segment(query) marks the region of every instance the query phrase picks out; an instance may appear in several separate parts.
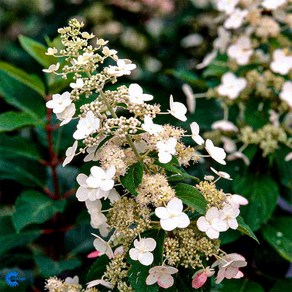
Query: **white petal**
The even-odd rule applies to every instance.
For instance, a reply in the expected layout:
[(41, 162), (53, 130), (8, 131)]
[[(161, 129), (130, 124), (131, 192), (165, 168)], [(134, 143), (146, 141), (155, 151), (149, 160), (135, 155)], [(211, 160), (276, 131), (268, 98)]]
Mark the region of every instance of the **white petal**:
[(152, 285), (157, 282), (158, 277), (157, 276), (156, 274), (151, 273), (147, 276), (146, 281), (146, 285)]
[(177, 226), (177, 222), (175, 216), (174, 218), (162, 219), (160, 221), (161, 226), (163, 230), (169, 231), (174, 230)]
[(167, 163), (171, 161), (172, 157), (172, 155), (166, 152), (159, 152), (158, 154), (159, 162), (163, 163)]
[(129, 251), (130, 258), (134, 260), (138, 260), (138, 256), (140, 252), (139, 250), (135, 248), (131, 248)]
[(170, 287), (174, 284), (174, 280), (172, 276), (168, 274), (165, 274), (161, 275), (158, 279), (157, 284), (161, 287), (166, 289)]
[(169, 218), (169, 214), (166, 208), (164, 207), (159, 207), (155, 209), (155, 213), (158, 218), (163, 219), (167, 219)]
[(156, 247), (156, 241), (152, 238), (145, 238), (144, 240), (143, 238), (144, 248), (147, 249), (149, 251), (153, 251)]
[(211, 239), (217, 239), (219, 236), (219, 232), (216, 230), (212, 228), (210, 228), (206, 231), (206, 235)]
[(204, 216), (201, 216), (197, 221), (197, 226), (200, 231), (205, 232), (210, 228), (210, 223), (206, 220)]
[(177, 227), (180, 228), (185, 228), (190, 224), (190, 220), (188, 216), (184, 213), (181, 213), (177, 218)]
[(177, 214), (177, 215), (181, 213), (183, 209), (183, 205), (182, 200), (179, 200), (181, 199), (174, 197), (176, 198), (171, 199), (171, 201), (169, 201), (166, 208), (168, 212), (169, 213), (173, 214)]
[(148, 252), (144, 253), (140, 253), (138, 256), (138, 259), (140, 263), (146, 266), (147, 266), (151, 265), (154, 259), (154, 257), (152, 253)]

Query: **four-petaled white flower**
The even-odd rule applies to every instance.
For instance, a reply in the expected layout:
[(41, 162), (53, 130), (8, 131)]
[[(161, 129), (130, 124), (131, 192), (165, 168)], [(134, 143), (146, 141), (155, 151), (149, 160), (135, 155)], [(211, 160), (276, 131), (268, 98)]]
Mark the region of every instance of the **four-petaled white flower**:
[(86, 200), (85, 203), (86, 206), (91, 218), (91, 222), (90, 223), (93, 228), (98, 228), (102, 225), (106, 223), (107, 219), (105, 215), (102, 212), (102, 206), (101, 201), (97, 199), (97, 200), (94, 201)]
[(217, 266), (219, 267), (219, 270), (216, 279), (215, 283), (217, 284), (221, 283), (224, 278), (231, 279), (233, 278), (238, 279), (242, 277), (243, 277), (243, 273), (238, 269), (247, 265), (247, 263), (244, 257), (238, 254), (234, 253), (231, 254), (228, 254), (222, 257), (214, 262), (211, 267), (213, 268)]
[(89, 177), (87, 178), (86, 182), (89, 188), (99, 188), (100, 190), (100, 196), (103, 197), (107, 198), (109, 194), (109, 191), (112, 190), (113, 186), (114, 186), (114, 182), (113, 178), (116, 170), (114, 166), (112, 166), (105, 171), (100, 167), (96, 166), (92, 166), (90, 171), (91, 173)]
[(196, 122), (192, 122), (190, 125), (192, 134), (191, 137), (198, 145), (200, 145), (204, 144), (204, 140), (199, 134), (199, 126)]
[(183, 104), (179, 102), (175, 102), (173, 101), (173, 97), (174, 96), (170, 95), (170, 110), (168, 110), (169, 113), (178, 119), (182, 121), (186, 121), (187, 119), (186, 115), (187, 111), (187, 109), (184, 104)]
[(232, 100), (237, 98), (241, 92), (246, 86), (247, 85), (247, 81), (243, 78), (239, 78), (235, 76), (232, 72), (228, 72), (223, 75), (221, 79), (221, 83), (218, 87), (217, 90), (220, 95), (225, 96)]
[(289, 72), (292, 68), (292, 56), (287, 56), (284, 50), (282, 49), (276, 49), (273, 53), (273, 60), (270, 65), (270, 67), (273, 72), (278, 73), (282, 75), (285, 75), (289, 73)]
[(84, 201), (88, 200), (93, 201), (102, 197), (100, 194), (100, 189), (98, 188), (90, 188), (87, 183), (88, 176), (82, 173), (80, 173), (77, 177), (76, 179), (79, 185), (79, 188), (77, 189), (76, 196), (79, 201)]
[(162, 126), (158, 124), (154, 124), (152, 118), (151, 119), (148, 115), (144, 116), (144, 123), (142, 125), (143, 130), (144, 130), (150, 134), (155, 136), (163, 130), (163, 128)]
[(211, 170), (220, 177), (228, 180), (232, 180), (232, 179), (228, 173), (222, 171), (218, 171), (212, 167), (210, 167)]
[(284, 101), (288, 104), (291, 109), (292, 107), (292, 81), (286, 81), (283, 85), (282, 89), (279, 95), (280, 99)]
[(145, 102), (143, 101), (150, 101), (154, 98), (153, 97), (152, 95), (143, 93), (143, 91), (142, 87), (137, 84), (138, 83), (134, 83), (130, 85), (128, 91), (129, 96), (129, 100), (131, 103), (142, 104)]
[(62, 94), (55, 94), (52, 96), (52, 100), (51, 100), (46, 103), (46, 107), (52, 109), (55, 114), (62, 113), (72, 102), (71, 98), (70, 93), (66, 91)]
[(223, 160), (226, 158), (226, 154), (223, 148), (222, 148), (215, 146), (211, 140), (207, 139), (205, 144), (205, 148), (209, 155), (216, 161), (221, 164), (225, 165), (227, 163)]
[(43, 69), (42, 71), (46, 73), (53, 73), (57, 71), (59, 69), (60, 65), (59, 63), (55, 64), (50, 65), (48, 69)]
[(147, 266), (151, 265), (154, 259), (153, 254), (151, 253), (156, 247), (156, 241), (152, 238), (143, 238), (139, 240), (137, 239), (134, 240), (134, 248), (131, 248), (129, 251), (130, 258), (134, 260), (138, 260), (141, 264)]
[(236, 29), (240, 27), (243, 22), (244, 18), (247, 16), (248, 12), (246, 9), (242, 10), (243, 9), (236, 8), (229, 16), (224, 23), (224, 27), (227, 29)]
[(215, 1), (217, 9), (220, 11), (222, 11), (228, 14), (231, 14), (236, 6), (238, 4), (239, 0), (219, 0)]
[(72, 103), (64, 109), (61, 113), (57, 113), (56, 115), (59, 120), (63, 122), (60, 123), (60, 126), (62, 126), (70, 122), (72, 119), (76, 111), (76, 108), (74, 103)]
[(71, 162), (74, 157), (78, 146), (78, 142), (76, 140), (73, 145), (67, 149), (65, 154), (66, 156), (65, 161), (64, 159), (62, 166), (63, 164), (63, 167), (67, 165), (67, 164)]
[(238, 226), (238, 223), (236, 219), (238, 216), (240, 212), (239, 208), (235, 208), (233, 204), (233, 206), (229, 204), (225, 204), (222, 210), (224, 220), (225, 220), (229, 228), (236, 230)]
[(274, 10), (281, 6), (287, 2), (287, 0), (263, 0), (261, 4), (262, 6), (268, 10)]
[(112, 66), (110, 65), (107, 69), (107, 74), (112, 76), (119, 77), (125, 75), (130, 75), (132, 70), (136, 69), (136, 65), (131, 62), (130, 60), (126, 59), (119, 59), (117, 62), (117, 66)]
[(236, 63), (240, 65), (246, 65), (249, 61), (250, 58), (253, 53), (253, 50), (252, 50), (250, 38), (246, 36), (242, 36), (238, 38), (236, 42), (227, 49), (227, 54), (230, 58), (235, 59)]
[(177, 273), (178, 271), (179, 270), (175, 268), (170, 266), (156, 266), (149, 269), (149, 274), (146, 279), (146, 284), (148, 285), (152, 285), (156, 283), (162, 288), (166, 289), (170, 287), (174, 284), (174, 280), (172, 276), (170, 275)]
[(160, 218), (160, 224), (163, 230), (170, 231), (175, 229), (176, 228), (185, 228), (190, 224), (190, 220), (188, 216), (183, 212), (183, 204), (181, 200), (177, 198), (173, 198), (173, 199), (169, 201), (166, 207), (159, 207), (155, 209), (155, 212), (156, 216)]
[(176, 147), (177, 141), (173, 136), (166, 141), (165, 142), (159, 141), (156, 144), (156, 146), (158, 150), (158, 157), (160, 162), (163, 163), (167, 163), (171, 161), (172, 157), (172, 155), (174, 155), (176, 151)]
[(88, 111), (85, 117), (80, 118), (80, 119), (77, 125), (77, 130), (74, 132), (73, 137), (74, 139), (78, 140), (83, 139), (91, 134), (95, 132), (99, 129), (100, 124), (100, 120), (99, 119), (95, 117), (92, 111)]
[(223, 215), (222, 211), (215, 207), (211, 207), (207, 212), (205, 216), (201, 216), (197, 221), (197, 226), (200, 231), (205, 232), (207, 236), (211, 239), (215, 239), (219, 237), (220, 232), (227, 231), (228, 227), (227, 223)]
[(79, 89), (83, 87), (84, 86), (84, 82), (82, 78), (78, 78), (75, 83), (70, 83), (70, 87), (73, 89)]

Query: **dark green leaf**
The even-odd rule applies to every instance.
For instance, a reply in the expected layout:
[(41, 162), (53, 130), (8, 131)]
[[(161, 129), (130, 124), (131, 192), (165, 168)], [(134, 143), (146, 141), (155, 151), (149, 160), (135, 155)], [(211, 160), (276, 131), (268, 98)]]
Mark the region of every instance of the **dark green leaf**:
[(262, 224), (267, 222), (271, 216), (277, 204), (278, 194), (279, 194), (278, 187), (274, 180), (272, 178), (264, 176), (257, 176), (250, 174), (245, 176), (234, 179), (234, 193), (243, 194), (248, 200), (250, 203), (241, 210), (241, 216), (246, 220), (246, 224), (250, 226), (251, 230), (255, 231), (259, 229)]
[(10, 157), (14, 157), (18, 155), (24, 157), (34, 160), (39, 160), (41, 157), (39, 153), (34, 144), (32, 144), (29, 140), (16, 136), (12, 137), (4, 134), (0, 134), (0, 156), (5, 158)]
[(207, 202), (203, 195), (193, 186), (186, 184), (182, 183), (178, 183), (175, 187), (176, 196), (182, 200), (185, 204), (194, 209), (201, 214), (205, 214), (206, 210)]
[(43, 45), (28, 37), (21, 35), (19, 38), (20, 43), (24, 50), (41, 65), (47, 68), (48, 67), (52, 64), (56, 64), (56, 58), (52, 56), (45, 55), (47, 48)]
[(2, 71), (6, 74), (12, 78), (17, 80), (18, 81), (25, 84), (25, 85), (38, 92), (40, 95), (45, 96), (45, 87), (42, 81), (38, 76), (34, 75), (30, 75), (28, 74), (24, 71), (4, 62), (0, 62), (0, 71)]
[(29, 190), (22, 193), (20, 197), (17, 198), (15, 206), (15, 212), (13, 215), (13, 223), (17, 231), (18, 232), (26, 226), (33, 223), (42, 223), (53, 217), (57, 212), (61, 212), (64, 210), (66, 202), (65, 200), (58, 200), (60, 201), (53, 200), (41, 193), (31, 190)]
[(263, 236), (270, 245), (274, 247), (274, 248), (282, 257), (290, 262), (292, 262), (292, 232), (291, 234), (292, 218), (290, 217), (277, 217), (269, 222), (262, 230), (262, 232)]
[(11, 111), (0, 114), (0, 133), (3, 132), (7, 132), (16, 130), (25, 127), (29, 126), (33, 126), (39, 124), (40, 122), (41, 121), (37, 120), (27, 113), (23, 112), (14, 112)]
[(86, 282), (93, 281), (91, 280), (101, 279), (101, 278), (106, 270), (106, 267), (110, 261), (110, 260), (107, 255), (102, 255), (95, 261), (88, 272), (86, 279)]
[(0, 255), (4, 254), (11, 249), (15, 248), (16, 247), (23, 247), (27, 244), (33, 241), (40, 236), (40, 231), (38, 230), (30, 230), (22, 232), (19, 234), (16, 233), (14, 228), (12, 222), (11, 216), (0, 216), (0, 227), (1, 225), (0, 232)]
[(259, 243), (258, 239), (257, 238), (249, 226), (246, 224), (241, 216), (238, 216), (237, 219), (237, 221), (239, 225), (237, 229), (238, 230), (254, 239), (255, 240)]
[(141, 162), (138, 162), (133, 165), (129, 167), (128, 171), (125, 176), (121, 177), (121, 182), (122, 184), (131, 194), (136, 195), (137, 195), (137, 191), (136, 190), (142, 181), (143, 175), (143, 166)]
[(236, 291), (245, 292), (263, 292), (265, 291), (261, 285), (255, 282), (251, 281), (247, 279), (227, 279), (229, 280), (224, 280), (223, 284), (223, 288), (218, 291), (223, 292), (232, 292)]
[(288, 278), (286, 279), (282, 279), (277, 281), (276, 283), (269, 292), (277, 292), (292, 291), (292, 278)]

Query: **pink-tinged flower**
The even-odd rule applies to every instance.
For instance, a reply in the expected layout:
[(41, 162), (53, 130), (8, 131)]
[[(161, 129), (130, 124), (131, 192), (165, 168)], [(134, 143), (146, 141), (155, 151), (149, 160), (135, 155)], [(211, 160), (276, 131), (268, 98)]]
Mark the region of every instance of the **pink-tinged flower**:
[(199, 145), (200, 145), (204, 144), (204, 140), (199, 134), (199, 130), (200, 132), (199, 126), (196, 122), (192, 122), (190, 125), (191, 130), (192, 134), (192, 136), (191, 136), (194, 141)]
[(159, 207), (155, 209), (155, 212), (156, 216), (160, 218), (160, 224), (163, 230), (170, 231), (175, 229), (176, 228), (185, 228), (190, 224), (190, 220), (188, 216), (183, 212), (183, 204), (181, 200), (177, 198), (173, 198), (173, 199), (169, 201), (166, 207)]
[(184, 104), (183, 104), (179, 102), (174, 102), (173, 97), (174, 96), (170, 95), (170, 110), (168, 110), (169, 113), (176, 118), (182, 121), (186, 121), (187, 119), (186, 115), (187, 111), (187, 109)]
[(207, 212), (205, 216), (201, 216), (197, 221), (197, 226), (200, 231), (205, 232), (207, 236), (211, 239), (214, 239), (219, 237), (219, 233), (227, 230), (228, 226), (226, 221), (223, 215), (222, 211), (215, 207), (211, 207)]
[(223, 136), (221, 139), (221, 140), (223, 143), (223, 149), (228, 153), (235, 152), (237, 149), (235, 142), (231, 139)]
[(224, 150), (225, 149), (223, 149), (219, 147), (214, 146), (213, 142), (211, 140), (207, 139), (205, 144), (205, 148), (208, 153), (211, 157), (212, 158), (219, 163), (224, 165), (227, 163), (223, 160), (226, 158), (226, 154)]
[(166, 289), (170, 287), (174, 284), (174, 280), (172, 276), (171, 275), (176, 273), (179, 271), (176, 268), (168, 266), (157, 266), (150, 268), (149, 273), (149, 274), (146, 279), (146, 284), (148, 285), (152, 285), (156, 283), (162, 288), (164, 288)]
[(205, 268), (200, 270), (195, 273), (192, 282), (192, 287), (196, 289), (197, 289), (203, 286), (207, 280), (207, 278), (213, 276), (215, 272), (214, 270), (209, 267), (207, 267)]
[(238, 223), (236, 219), (240, 213), (239, 208), (235, 208), (234, 205), (227, 204), (225, 205), (224, 206), (222, 210), (223, 216), (223, 217), (227, 224), (229, 228), (236, 230), (238, 227)]
[(100, 256), (101, 254), (101, 252), (99, 251), (94, 251), (90, 253), (87, 255), (87, 258), (95, 258)]
[(243, 277), (243, 273), (238, 269), (247, 265), (247, 263), (244, 257), (238, 254), (234, 253), (231, 254), (228, 254), (217, 260), (213, 263), (211, 267), (213, 268), (217, 266), (218, 266), (219, 270), (216, 279), (215, 283), (217, 284), (221, 283), (224, 278), (230, 279), (234, 278), (237, 279)]
[(154, 259), (153, 255), (151, 252), (155, 249), (156, 245), (156, 241), (152, 238), (143, 238), (139, 240), (135, 239), (134, 242), (134, 248), (131, 248), (129, 251), (130, 258), (134, 260), (138, 260), (141, 264), (147, 266), (151, 265)]
[(231, 122), (226, 120), (221, 120), (214, 122), (211, 126), (211, 128), (215, 130), (218, 129), (223, 131), (238, 132), (238, 128)]

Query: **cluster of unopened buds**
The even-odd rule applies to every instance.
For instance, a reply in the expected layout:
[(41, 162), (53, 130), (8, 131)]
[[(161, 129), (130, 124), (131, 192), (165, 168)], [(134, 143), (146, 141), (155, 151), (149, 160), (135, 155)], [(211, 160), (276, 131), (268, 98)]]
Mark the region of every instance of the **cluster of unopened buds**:
[[(219, 283), (225, 278), (239, 278), (244, 275), (239, 269), (247, 264), (244, 258), (237, 254), (226, 254), (220, 248), (219, 233), (238, 228), (239, 207), (248, 203), (244, 197), (216, 190), (215, 182), (220, 178), (231, 179), (226, 172), (211, 169), (217, 179), (210, 175), (206, 175), (200, 189), (201, 195), (195, 186), (186, 185), (198, 193), (206, 203), (206, 210), (196, 219), (192, 216), (197, 210), (188, 205), (180, 196), (175, 184), (169, 184), (176, 174), (182, 182), (187, 174), (182, 165), (187, 165), (191, 162), (197, 162), (203, 157), (211, 157), (220, 164), (225, 165), (226, 153), (222, 148), (215, 146), (211, 140), (204, 140), (200, 135), (199, 125), (195, 122), (190, 123), (190, 134), (181, 128), (157, 124), (153, 121), (157, 115), (168, 114), (183, 122), (187, 121), (187, 109), (182, 103), (174, 101), (171, 95), (169, 102), (169, 110), (161, 113), (160, 106), (147, 104), (154, 96), (145, 93), (137, 83), (105, 91), (104, 87), (116, 82), (118, 77), (130, 74), (136, 67), (130, 60), (118, 58), (117, 52), (106, 47), (107, 42), (101, 39), (96, 40), (97, 47), (90, 46), (95, 37), (87, 32), (79, 32), (83, 25), (76, 20), (70, 20), (69, 26), (59, 30), (64, 49), (49, 48), (47, 54), (63, 58), (63, 62), (51, 66), (44, 71), (62, 75), (65, 78), (73, 76), (75, 82), (70, 83), (71, 91), (53, 95), (46, 105), (56, 114), (62, 126), (74, 120), (78, 121), (73, 137), (75, 141), (73, 145), (67, 149), (63, 165), (69, 164), (76, 155), (87, 153), (83, 161), (93, 163), (89, 175), (81, 173), (77, 176), (78, 188), (76, 196), (79, 201), (84, 202), (90, 215), (92, 227), (98, 229), (101, 236), (96, 235), (93, 244), (96, 250), (89, 257), (105, 255), (118, 266), (121, 258), (124, 265), (119, 264), (121, 269), (130, 269), (127, 258), (149, 268), (145, 284), (152, 285), (156, 283), (163, 288), (170, 288), (174, 283), (173, 275), (178, 273), (180, 261), (188, 262), (188, 267), (194, 270), (201, 268), (194, 276), (192, 284), (193, 288), (200, 288), (215, 272), (214, 268), (219, 267), (215, 283)], [(208, 242), (208, 247), (188, 250), (194, 258), (187, 259), (171, 257), (171, 253), (163, 253), (163, 259), (157, 264), (151, 267), (155, 259), (154, 252), (157, 248), (158, 242), (152, 237), (146, 237), (142, 233), (150, 230), (161, 230), (169, 240), (177, 240), (179, 246), (177, 252), (188, 247), (179, 241), (180, 231), (187, 230), (196, 235), (188, 240), (194, 244), (201, 241)], [(120, 276), (118, 270), (112, 271), (110, 262), (103, 277), (87, 284), (89, 288), (99, 284), (112, 288), (120, 283), (129, 282)], [(185, 146), (181, 140), (190, 136), (197, 145), (193, 147)], [(204, 267), (205, 259), (214, 256), (216, 260), (211, 267)], [(108, 58), (114, 61), (116, 65), (107, 65)], [(196, 148), (206, 151), (206, 155), (200, 154)], [(104, 202), (111, 206), (103, 211)], [(188, 175), (188, 177), (199, 183), (199, 179)], [(176, 264), (168, 264), (176, 260)], [(108, 240), (102, 239), (110, 236)]]

